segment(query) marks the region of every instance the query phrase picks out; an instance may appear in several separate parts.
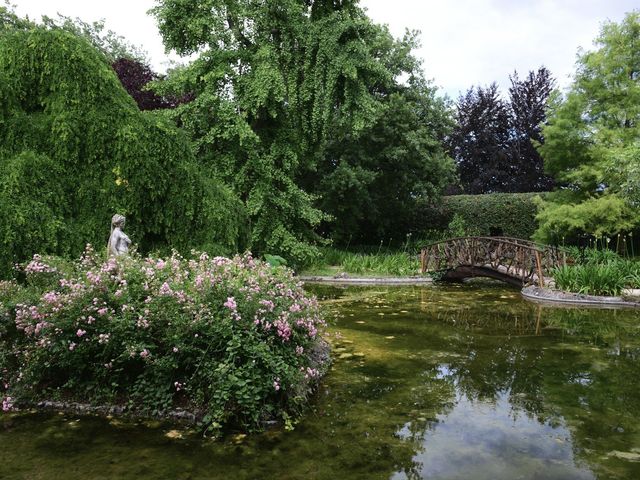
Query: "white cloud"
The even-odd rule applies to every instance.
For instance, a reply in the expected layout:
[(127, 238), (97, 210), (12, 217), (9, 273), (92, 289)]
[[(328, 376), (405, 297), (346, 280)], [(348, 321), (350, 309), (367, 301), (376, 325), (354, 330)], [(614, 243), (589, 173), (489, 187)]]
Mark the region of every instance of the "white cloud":
[(153, 68), (157, 71), (165, 71), (167, 62), (171, 59), (175, 60), (179, 58), (175, 55), (167, 55), (154, 19), (146, 12), (156, 4), (153, 0), (110, 0), (104, 1), (82, 0), (18, 0), (17, 13), (21, 15), (27, 15), (32, 19), (40, 21), (40, 16), (44, 15), (55, 18), (58, 13), (74, 18), (78, 17), (89, 23), (104, 19), (106, 28), (112, 30), (127, 39), (127, 41), (147, 51)]
[[(516, 70), (522, 75), (544, 64), (558, 80), (559, 86), (566, 86), (573, 71), (578, 47), (590, 48), (603, 20), (621, 21), (625, 13), (638, 6), (636, 0), (362, 0), (361, 5), (367, 8), (371, 17), (379, 23), (387, 23), (395, 36), (401, 36), (406, 28), (421, 30), (422, 47), (415, 53), (424, 60), (425, 74), (453, 98), (473, 85), (487, 85), (495, 80), (503, 89), (508, 86), (508, 75)], [(54, 17), (57, 12), (90, 22), (105, 18), (107, 27), (148, 51), (154, 70), (163, 71), (167, 59), (154, 19), (145, 13), (154, 5), (154, 0), (113, 0), (105, 1), (69, 0), (19, 0), (18, 13), (38, 19), (43, 14)]]
[(388, 24), (394, 36), (401, 36), (405, 28), (421, 30), (422, 47), (416, 53), (423, 59), (425, 74), (453, 98), (473, 85), (487, 85), (495, 80), (504, 90), (509, 85), (508, 75), (516, 70), (522, 75), (544, 64), (557, 79), (560, 86), (567, 86), (574, 67), (578, 47), (591, 48), (593, 39), (597, 36), (602, 22), (608, 19), (619, 22), (637, 3), (629, 0), (454, 0), (393, 0), (364, 0), (360, 3), (367, 8), (370, 16), (377, 22)]

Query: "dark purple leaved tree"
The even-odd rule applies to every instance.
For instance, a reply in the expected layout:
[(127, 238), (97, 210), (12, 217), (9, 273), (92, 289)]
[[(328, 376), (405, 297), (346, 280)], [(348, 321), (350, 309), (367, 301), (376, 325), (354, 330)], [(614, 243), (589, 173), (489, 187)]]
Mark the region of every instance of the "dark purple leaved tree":
[(134, 99), (141, 110), (148, 110), (174, 108), (182, 103), (186, 103), (192, 99), (188, 94), (179, 98), (173, 97), (163, 97), (150, 90), (144, 88), (150, 82), (162, 78), (147, 65), (137, 60), (128, 58), (118, 58), (112, 65), (123, 86)]
[(535, 146), (544, 143), (541, 126), (546, 120), (546, 103), (554, 87), (554, 81), (546, 67), (541, 67), (535, 72), (531, 71), (522, 81), (515, 72), (510, 76), (511, 84), (508, 101), (501, 98), (497, 85), (494, 83), (485, 88), (473, 87), (458, 99), (455, 117), (456, 124), (449, 140), (449, 150), (456, 162), (461, 183), (465, 193), (522, 192), (550, 190), (554, 184), (552, 179), (545, 174), (542, 159)]

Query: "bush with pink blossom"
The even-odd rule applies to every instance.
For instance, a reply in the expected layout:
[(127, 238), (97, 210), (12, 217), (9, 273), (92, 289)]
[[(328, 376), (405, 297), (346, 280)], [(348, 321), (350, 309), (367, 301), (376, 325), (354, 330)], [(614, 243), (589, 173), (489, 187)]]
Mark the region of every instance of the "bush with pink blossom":
[(177, 408), (197, 413), (203, 427), (214, 430), (231, 425), (250, 430), (259, 429), (265, 420), (277, 418), (288, 419), (301, 412), (315, 383), (326, 367), (326, 345), (320, 336), (324, 323), (315, 299), (306, 294), (288, 269), (274, 268), (245, 254), (231, 259), (194, 253), (190, 260), (175, 253), (167, 259), (130, 255), (102, 260), (89, 247), (81, 259), (67, 268), (54, 267), (52, 259), (37, 257), (23, 267), (24, 282), (0, 282), (0, 395), (5, 409), (32, 404), (44, 399), (118, 405), (135, 412), (157, 416)]

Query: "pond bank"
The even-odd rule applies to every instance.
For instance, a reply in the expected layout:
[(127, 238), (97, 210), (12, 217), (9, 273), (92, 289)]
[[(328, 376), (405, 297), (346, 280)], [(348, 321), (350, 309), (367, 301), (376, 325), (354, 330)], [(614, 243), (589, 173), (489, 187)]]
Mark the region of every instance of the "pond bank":
[[(631, 308), (640, 308), (640, 290), (626, 290), (624, 296), (619, 297), (597, 296), (581, 294), (534, 286), (527, 286), (521, 290), (522, 296), (527, 300), (542, 303), (562, 305), (573, 305), (591, 307), (614, 308), (620, 307)], [(365, 286), (370, 285), (391, 286), (432, 285), (434, 280), (430, 277), (358, 277), (338, 276), (302, 275), (297, 278), (306, 283), (321, 284)]]
[(522, 295), (525, 299), (536, 302), (567, 305), (591, 306), (593, 307), (614, 308), (619, 307), (636, 308), (640, 307), (640, 300), (630, 299), (623, 297), (599, 296), (588, 295), (568, 292), (535, 286), (529, 286), (522, 289)]
[(426, 285), (434, 283), (431, 277), (416, 276), (414, 277), (360, 277), (338, 276), (304, 275), (298, 277), (302, 282), (309, 283), (347, 285)]

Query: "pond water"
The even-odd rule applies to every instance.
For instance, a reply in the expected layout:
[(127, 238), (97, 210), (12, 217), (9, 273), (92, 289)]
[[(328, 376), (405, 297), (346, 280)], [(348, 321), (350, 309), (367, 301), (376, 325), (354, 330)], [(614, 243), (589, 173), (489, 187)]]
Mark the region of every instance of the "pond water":
[(6, 479), (207, 479), (211, 478), (346, 479), (428, 478), (433, 479), (640, 479), (640, 313), (632, 310), (561, 309), (541, 307), (522, 300), (518, 291), (494, 285), (463, 285), (442, 287), (310, 288), (322, 298), (333, 320), (329, 333), (336, 360), (308, 414), (289, 432), (277, 428), (255, 436), (232, 435), (215, 442), (168, 425), (51, 414), (0, 414), (0, 478)]

